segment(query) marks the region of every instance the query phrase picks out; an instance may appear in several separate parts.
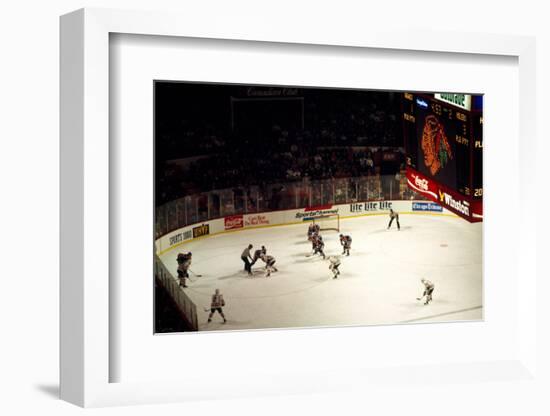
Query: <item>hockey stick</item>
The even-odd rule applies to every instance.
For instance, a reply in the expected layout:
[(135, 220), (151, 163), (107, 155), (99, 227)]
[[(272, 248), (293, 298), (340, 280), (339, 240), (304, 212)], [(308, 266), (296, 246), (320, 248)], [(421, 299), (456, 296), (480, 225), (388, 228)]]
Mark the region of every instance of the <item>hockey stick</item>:
[(202, 274), (197, 274), (190, 269), (189, 268), (189, 272), (191, 272), (194, 276), (198, 277), (202, 277)]
[(187, 278), (190, 282), (194, 283), (198, 280), (196, 279), (192, 279), (189, 275)]

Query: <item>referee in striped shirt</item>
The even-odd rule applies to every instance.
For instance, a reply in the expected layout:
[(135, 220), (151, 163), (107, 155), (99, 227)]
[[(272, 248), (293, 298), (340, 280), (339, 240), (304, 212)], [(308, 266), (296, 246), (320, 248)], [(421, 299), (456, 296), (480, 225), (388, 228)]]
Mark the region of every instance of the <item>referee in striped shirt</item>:
[(249, 244), (247, 248), (244, 249), (242, 253), (241, 258), (244, 263), (244, 270), (247, 271), (249, 276), (253, 275), (252, 274), (251, 268), (251, 264), (250, 260), (252, 260), (252, 256), (251, 256), (250, 251), (253, 247), (253, 245)]
[(394, 220), (396, 220), (396, 222), (398, 230), (400, 230), (399, 215), (397, 212), (393, 211), (394, 210), (390, 208), (390, 214), (389, 212), (390, 220), (387, 229), (391, 229), (390, 228)]

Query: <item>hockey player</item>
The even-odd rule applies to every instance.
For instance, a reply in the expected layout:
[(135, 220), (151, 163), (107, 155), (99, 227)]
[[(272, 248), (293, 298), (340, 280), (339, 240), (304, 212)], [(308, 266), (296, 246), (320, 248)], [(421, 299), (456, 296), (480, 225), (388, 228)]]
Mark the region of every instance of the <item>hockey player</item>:
[(311, 223), (308, 228), (308, 240), (310, 241), (312, 240), (314, 236), (318, 235), (320, 231), (320, 226), (317, 224)]
[(178, 265), (177, 272), (179, 280), (180, 287), (187, 287), (186, 280), (189, 276), (188, 272), (191, 264), (192, 258), (192, 252), (186, 253), (179, 253), (177, 256), (177, 261)]
[(309, 238), (310, 243), (311, 241), (312, 247), (312, 256), (315, 251), (316, 243), (318, 239), (319, 235), (317, 233), (313, 233)]
[(334, 256), (332, 256), (329, 258), (330, 264), (329, 263), (329, 268), (333, 273), (333, 279), (336, 279), (340, 274), (340, 270), (339, 272), (338, 268), (341, 264), (341, 262), (339, 258)]
[(351, 238), (349, 235), (346, 235), (340, 234), (340, 242), (343, 248), (343, 250), (342, 254), (346, 254), (348, 256), (350, 255), (350, 251), (352, 239)]
[(217, 288), (212, 296), (210, 313), (208, 318), (208, 322), (210, 323), (213, 315), (216, 311), (220, 314), (223, 319), (223, 323), (227, 322), (224, 314), (222, 308), (223, 307), (225, 306), (225, 302), (223, 296), (220, 292)]
[(311, 240), (311, 238), (313, 235), (315, 231), (315, 224), (313, 223), (311, 223), (308, 228), (308, 230), (307, 234), (308, 240)]
[(266, 254), (267, 252), (265, 246), (261, 246), (261, 249), (259, 249), (255, 250), (254, 255), (252, 259), (251, 266), (253, 266), (259, 258), (260, 260), (261, 258), (261, 256)]
[(314, 238), (313, 243), (314, 248), (313, 253), (313, 255), (318, 254), (322, 255), (323, 259), (327, 258), (326, 257), (324, 251), (323, 252), (324, 246), (324, 242), (321, 235), (318, 235)]
[(398, 230), (400, 230), (399, 215), (397, 212), (393, 211), (393, 209), (390, 209), (390, 214), (389, 212), (390, 220), (390, 221), (387, 228), (388, 229), (390, 228), (395, 218), (396, 222)]
[(418, 298), (417, 299), (417, 300), (421, 300), (422, 298), (426, 297), (426, 301), (425, 301), (424, 305), (428, 305), (431, 300), (432, 302), (432, 294), (434, 290), (435, 285), (430, 281), (422, 277), (421, 281), (424, 286), (424, 291), (422, 297)]
[(261, 254), (261, 258), (266, 264), (266, 277), (269, 277), (271, 274), (271, 272), (277, 272), (278, 270), (274, 265), (276, 261), (274, 257), (270, 255), (265, 254)]

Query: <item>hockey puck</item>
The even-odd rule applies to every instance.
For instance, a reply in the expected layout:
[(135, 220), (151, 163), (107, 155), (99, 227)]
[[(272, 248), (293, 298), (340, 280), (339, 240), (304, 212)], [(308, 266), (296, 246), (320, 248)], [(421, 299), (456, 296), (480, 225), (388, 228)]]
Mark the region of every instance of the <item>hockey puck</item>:
[(448, 247), (448, 244), (444, 243), (440, 244), (440, 247)]

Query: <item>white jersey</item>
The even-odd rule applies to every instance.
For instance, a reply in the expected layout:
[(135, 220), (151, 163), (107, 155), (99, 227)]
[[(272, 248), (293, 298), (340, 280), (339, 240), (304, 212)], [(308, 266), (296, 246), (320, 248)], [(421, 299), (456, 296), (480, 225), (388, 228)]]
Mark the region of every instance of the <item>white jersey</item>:
[(215, 294), (212, 296), (211, 307), (212, 308), (219, 308), (225, 306), (225, 302), (222, 294)]
[(275, 263), (275, 259), (274, 257), (270, 255), (265, 255), (265, 254), (261, 256), (261, 258), (266, 264)]
[(340, 265), (341, 263), (340, 259), (336, 257), (332, 257), (331, 256), (330, 261), (332, 267), (336, 267)]
[(434, 288), (434, 284), (430, 281), (428, 280), (424, 280), (423, 283), (426, 289), (432, 289)]

